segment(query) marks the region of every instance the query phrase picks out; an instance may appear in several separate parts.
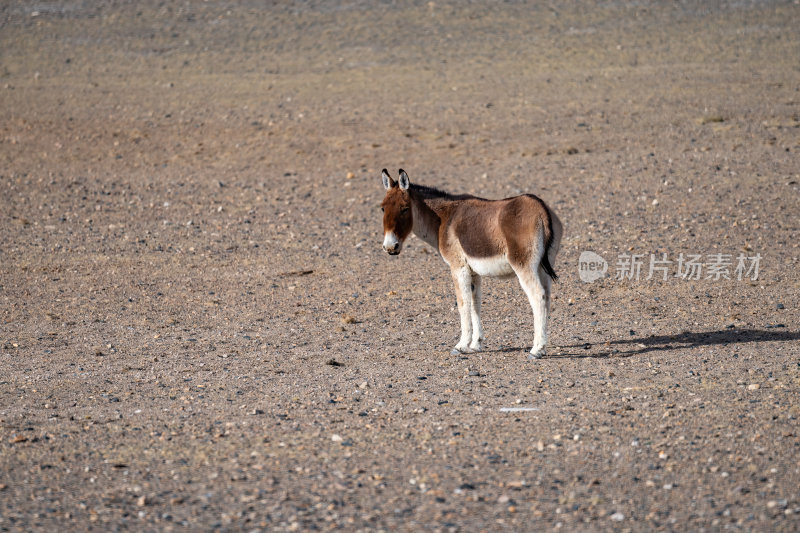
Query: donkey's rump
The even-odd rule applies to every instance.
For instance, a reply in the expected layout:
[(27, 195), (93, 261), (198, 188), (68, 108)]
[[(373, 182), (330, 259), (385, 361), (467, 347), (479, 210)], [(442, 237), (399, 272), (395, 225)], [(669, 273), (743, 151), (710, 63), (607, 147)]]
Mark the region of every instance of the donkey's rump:
[(507, 244), (509, 261), (516, 266), (522, 266), (541, 258), (544, 253), (550, 235), (549, 220), (549, 214), (542, 201), (531, 195), (526, 195), (502, 200), (505, 204), (499, 212), (498, 221), (499, 228)]

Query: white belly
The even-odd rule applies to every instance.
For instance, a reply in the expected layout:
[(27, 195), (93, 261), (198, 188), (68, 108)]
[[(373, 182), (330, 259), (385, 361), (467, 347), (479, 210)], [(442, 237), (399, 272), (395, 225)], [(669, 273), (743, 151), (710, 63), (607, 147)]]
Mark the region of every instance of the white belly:
[(478, 258), (467, 257), (468, 264), (473, 271), (480, 276), (501, 277), (512, 276), (514, 272), (510, 264), (505, 256), (501, 255), (496, 257)]

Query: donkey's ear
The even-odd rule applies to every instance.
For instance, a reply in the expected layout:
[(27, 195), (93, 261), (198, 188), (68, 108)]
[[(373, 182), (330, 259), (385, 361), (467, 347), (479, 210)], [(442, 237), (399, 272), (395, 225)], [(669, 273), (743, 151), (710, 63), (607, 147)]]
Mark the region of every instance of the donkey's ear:
[(382, 173), (382, 181), (384, 186), (387, 190), (392, 188), (396, 186), (397, 184), (389, 175), (387, 170), (383, 168)]
[(407, 190), (410, 186), (410, 182), (409, 178), (407, 174), (404, 170), (400, 169), (399, 172), (399, 185), (402, 190)]

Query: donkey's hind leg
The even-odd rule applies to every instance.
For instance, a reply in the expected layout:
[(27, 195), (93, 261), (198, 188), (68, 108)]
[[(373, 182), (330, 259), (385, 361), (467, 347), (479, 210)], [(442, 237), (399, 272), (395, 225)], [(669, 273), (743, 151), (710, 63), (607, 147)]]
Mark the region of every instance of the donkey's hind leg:
[(544, 283), (538, 267), (526, 266), (517, 270), (517, 275), (520, 283), (529, 300), (533, 312), (534, 320), (534, 342), (530, 354), (529, 359), (538, 359), (545, 355), (545, 348), (547, 341), (547, 323), (549, 303), (549, 277), (543, 273), (546, 280)]

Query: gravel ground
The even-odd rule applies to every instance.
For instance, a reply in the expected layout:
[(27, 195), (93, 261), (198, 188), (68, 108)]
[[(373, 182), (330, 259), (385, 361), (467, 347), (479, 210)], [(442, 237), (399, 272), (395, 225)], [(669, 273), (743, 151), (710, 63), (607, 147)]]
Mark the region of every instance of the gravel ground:
[[(417, 531), (800, 531), (800, 249), (800, 5), (793, 1), (568, 3), (320, 2), (86, 2), (72, 1), (0, 3), (0, 530)], [(406, 169), (414, 182), (496, 199), (529, 191), (543, 198), (565, 223), (546, 358), (529, 362), (533, 316), (516, 280), (486, 280), (483, 308), (486, 352), (451, 357), (460, 330), (449, 273), (437, 252), (413, 237), (397, 258), (381, 250), (382, 167)], [(585, 283), (578, 257), (590, 250), (608, 262), (607, 277)]]

